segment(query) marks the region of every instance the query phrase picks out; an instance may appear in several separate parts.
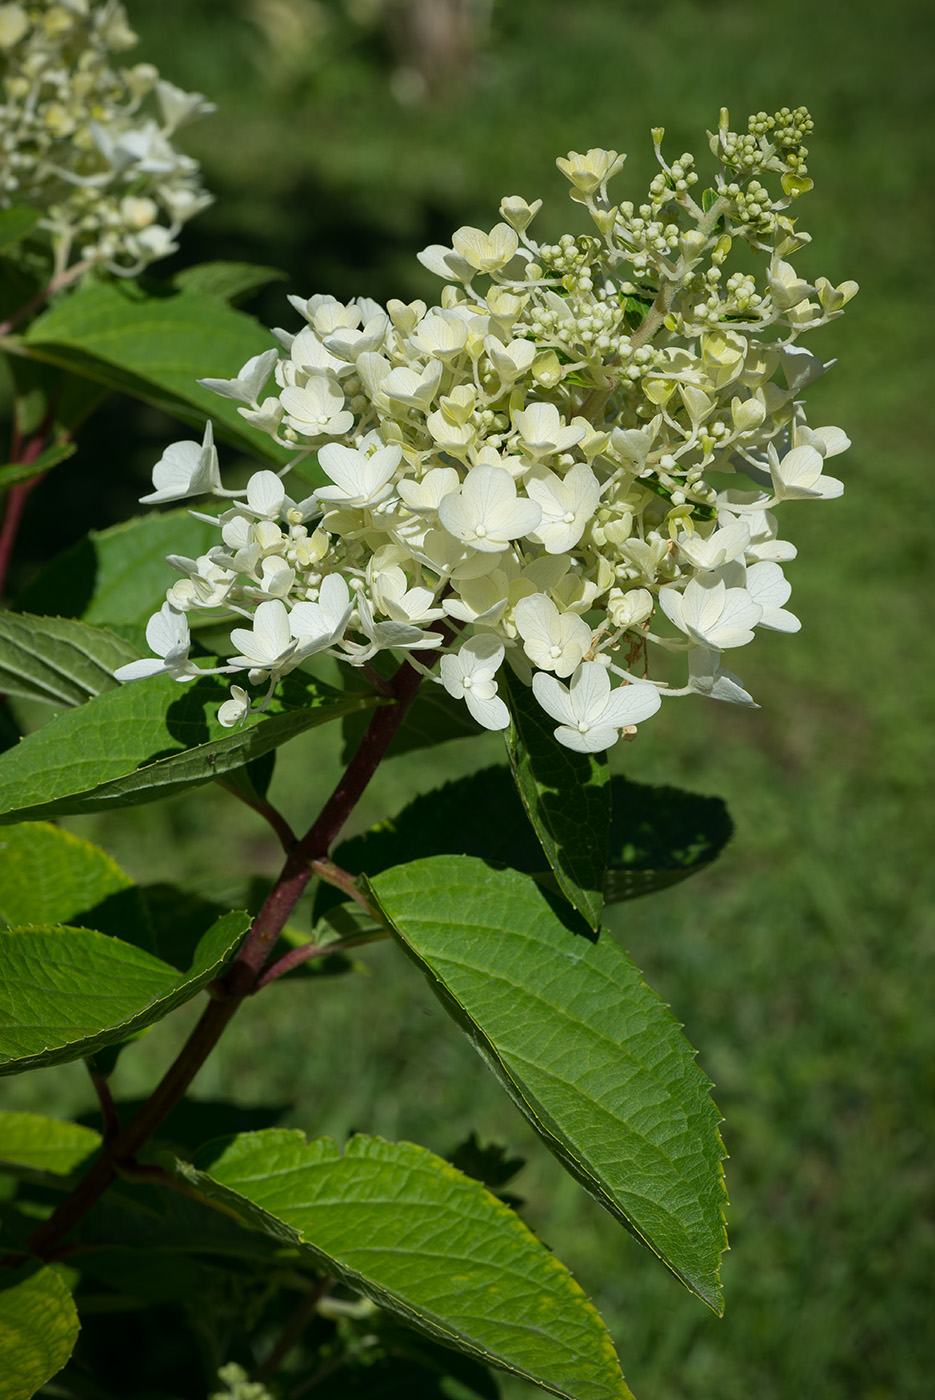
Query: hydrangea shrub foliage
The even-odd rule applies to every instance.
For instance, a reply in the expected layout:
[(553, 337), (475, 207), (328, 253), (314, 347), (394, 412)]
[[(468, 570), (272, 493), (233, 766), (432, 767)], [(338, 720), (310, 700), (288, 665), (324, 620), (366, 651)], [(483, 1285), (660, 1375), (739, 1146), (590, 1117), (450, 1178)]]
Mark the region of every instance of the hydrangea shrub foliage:
[[(828, 501), (844, 489), (825, 464), (849, 445), (840, 428), (807, 425), (802, 392), (826, 367), (800, 338), (840, 314), (856, 287), (796, 272), (809, 118), (803, 108), (753, 116), (739, 135), (723, 111), (704, 159), (668, 159), (654, 131), (659, 170), (641, 204), (625, 198), (624, 156), (598, 148), (559, 159), (586, 230), (537, 241), (539, 202), (507, 196), (491, 229), (463, 228), (418, 256), (440, 280), (437, 305), (292, 295), (289, 327), (269, 333), (231, 304), (268, 274), (220, 262), (190, 269), (167, 284), (134, 281), (205, 201), (196, 166), (174, 148), (175, 129), (210, 105), (167, 84), (147, 65), (113, 70), (109, 57), (132, 42), (119, 4), (0, 5), (2, 329), (16, 392), (0, 562), (5, 577), (29, 487), (70, 455), (81, 419), (114, 389), (166, 406), (197, 432), (165, 448), (139, 518), (93, 536), (79, 555), (51, 563), (0, 618), (0, 821), (0, 1067), (6, 1074), (84, 1060), (102, 1106), (97, 1128), (26, 1113), (0, 1113), (0, 1158), (6, 1175), (0, 1327), (13, 1361), (0, 1396), (63, 1395), (142, 1393), (146, 1378), (93, 1376), (107, 1310), (167, 1306), (201, 1338), (205, 1394), (302, 1395), (336, 1372), (351, 1394), (496, 1396), (499, 1370), (573, 1400), (629, 1396), (611, 1338), (580, 1283), (532, 1232), (506, 1186), (518, 1165), (472, 1136), (446, 1161), (422, 1147), (359, 1133), (341, 1145), (302, 1126), (179, 1118), (186, 1090), (245, 999), (285, 976), (312, 1002), (357, 966), (349, 952), (386, 939), (413, 963), (551, 1152), (582, 1187), (708, 1306), (720, 1312), (725, 1193), (717, 1111), (680, 1025), (601, 923), (605, 904), (650, 893), (704, 868), (731, 829), (720, 802), (610, 776), (607, 754), (676, 697), (755, 704), (723, 657), (767, 629), (795, 632), (776, 513), (788, 500)], [(57, 818), (157, 800), (216, 782), (273, 827), (284, 865), (257, 911), (231, 911), (135, 885), (105, 852), (56, 824)], [(345, 823), (382, 758), (487, 731), (504, 732), (504, 762), (420, 798), (368, 836), (341, 841)], [(328, 724), (347, 766), (305, 833), (295, 832), (267, 795), (277, 749), (305, 730)], [(196, 997), (203, 1013), (150, 1097), (128, 1113), (114, 1099), (109, 1080), (141, 1031)], [(216, 438), (259, 460), (243, 485), (223, 484)]]

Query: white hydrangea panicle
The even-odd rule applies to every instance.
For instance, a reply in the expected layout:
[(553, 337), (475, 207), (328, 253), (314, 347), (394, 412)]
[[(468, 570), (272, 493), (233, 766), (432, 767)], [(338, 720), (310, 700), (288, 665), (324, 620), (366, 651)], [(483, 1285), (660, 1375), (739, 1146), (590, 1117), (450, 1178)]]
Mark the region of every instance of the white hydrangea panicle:
[[(252, 358), (234, 379), (202, 380), (281, 446), (294, 448), (293, 467), (314, 453), (326, 483), (297, 503), (286, 494), (284, 471), (258, 470), (240, 493), (223, 491), (211, 442), (174, 444), (157, 465), (151, 502), (183, 499), (201, 491), (238, 498), (216, 521), (221, 541), (197, 561), (172, 558), (182, 577), (168, 592), (174, 616), (217, 608), (239, 612), (229, 667), (270, 688), (288, 671), (323, 652), (360, 668), (388, 649), (440, 683), (487, 728), (504, 729), (510, 718), (495, 677), (504, 660), (554, 722), (557, 743), (597, 753), (657, 711), (663, 698), (694, 694), (747, 707), (755, 703), (737, 677), (719, 664), (723, 653), (752, 643), (759, 628), (797, 631), (782, 564), (795, 559), (795, 547), (780, 536), (775, 512), (788, 500), (830, 500), (844, 488), (824, 467), (850, 445), (841, 428), (808, 426), (801, 395), (830, 366), (797, 342), (807, 332), (839, 316), (855, 285), (800, 277), (794, 259), (809, 238), (785, 211), (808, 187), (804, 160), (811, 121), (804, 109), (751, 116), (746, 134), (731, 132), (725, 116), (711, 142), (718, 166), (697, 199), (695, 157), (664, 158), (661, 129), (652, 138), (661, 169), (641, 202), (608, 203), (607, 183), (624, 165), (618, 152), (596, 148), (558, 161), (594, 226), (591, 232), (536, 243), (529, 232), (540, 202), (507, 196), (491, 230), (466, 227), (419, 257), (445, 283), (437, 303), (289, 297), (302, 326), (274, 333), (281, 348)], [(223, 707), (226, 723), (242, 723), (252, 704), (242, 688)], [(732, 261), (738, 245), (762, 254), (760, 278)], [(138, 675), (163, 671), (172, 646), (160, 633), (161, 658)], [(186, 104), (170, 92), (173, 114)], [(154, 138), (146, 159), (160, 158)]]
[(174, 147), (175, 134), (184, 125), (216, 109), (200, 93), (186, 93), (162, 78), (150, 63), (128, 68), (112, 66), (114, 56), (137, 43), (119, 0), (84, 0), (80, 3), (0, 6), (0, 51), (3, 57), (3, 94), (0, 103), (0, 208), (26, 204), (42, 211), (39, 227), (52, 237), (57, 278), (77, 258), (82, 268), (99, 263), (117, 275), (134, 275), (177, 249), (176, 236), (184, 223), (213, 201), (202, 186), (197, 163)]

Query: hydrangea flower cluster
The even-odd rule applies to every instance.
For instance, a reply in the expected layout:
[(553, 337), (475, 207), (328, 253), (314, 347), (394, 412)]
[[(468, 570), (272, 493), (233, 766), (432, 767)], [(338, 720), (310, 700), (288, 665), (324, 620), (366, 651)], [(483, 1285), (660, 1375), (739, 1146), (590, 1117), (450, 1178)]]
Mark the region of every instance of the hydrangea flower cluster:
[[(132, 47), (138, 41), (118, 0), (92, 5), (89, 0), (42, 0), (34, 4), (0, 3), (0, 70), (3, 80), (3, 100), (0, 104), (0, 209), (21, 204), (43, 209), (40, 227), (52, 235), (58, 276), (76, 254), (81, 263), (102, 264), (116, 274), (131, 275), (176, 250), (174, 239), (183, 224), (212, 201), (201, 185), (197, 162), (177, 151), (171, 141), (184, 123), (216, 109), (199, 94), (187, 94), (162, 78), (148, 62), (117, 70), (111, 67), (111, 55)], [(155, 96), (154, 115), (142, 110), (149, 96)]]
[[(726, 110), (709, 144), (718, 168), (702, 193), (691, 154), (665, 161), (660, 130), (652, 133), (660, 168), (642, 205), (610, 202), (608, 183), (625, 162), (615, 151), (572, 152), (557, 162), (593, 221), (594, 233), (537, 244), (528, 232), (542, 202), (507, 196), (491, 231), (466, 227), (418, 256), (447, 283), (437, 304), (290, 297), (304, 324), (298, 333), (275, 331), (281, 346), (251, 360), (235, 379), (200, 382), (239, 404), (242, 417), (303, 458), (314, 452), (326, 484), (301, 501), (288, 498), (280, 474), (260, 470), (240, 493), (223, 490), (209, 423), (203, 443), (175, 443), (155, 467), (152, 504), (209, 492), (233, 499), (217, 520), (221, 542), (200, 559), (169, 558), (181, 576), (148, 633), (159, 658), (121, 668), (121, 680), (165, 671), (183, 681), (199, 673), (189, 656), (188, 613), (221, 609), (241, 615), (228, 667), (267, 687), (316, 652), (365, 668), (381, 649), (404, 654), (491, 730), (510, 723), (497, 678), (504, 662), (533, 692), (562, 744), (580, 751), (602, 751), (657, 710), (662, 698), (697, 693), (747, 706), (755, 703), (721, 656), (752, 641), (757, 627), (795, 632), (782, 565), (796, 550), (778, 537), (774, 508), (788, 499), (829, 500), (844, 489), (824, 465), (850, 444), (840, 428), (807, 426), (800, 392), (828, 367), (797, 343), (803, 333), (838, 317), (857, 284), (803, 281), (789, 261), (810, 239), (785, 211), (809, 186), (803, 141), (812, 124), (805, 109), (752, 116), (743, 136), (730, 131)], [(252, 708), (247, 691), (236, 685), (219, 718), (234, 725)], [(737, 245), (761, 255), (764, 276), (728, 269)], [(673, 682), (650, 656), (683, 655), (684, 673)]]

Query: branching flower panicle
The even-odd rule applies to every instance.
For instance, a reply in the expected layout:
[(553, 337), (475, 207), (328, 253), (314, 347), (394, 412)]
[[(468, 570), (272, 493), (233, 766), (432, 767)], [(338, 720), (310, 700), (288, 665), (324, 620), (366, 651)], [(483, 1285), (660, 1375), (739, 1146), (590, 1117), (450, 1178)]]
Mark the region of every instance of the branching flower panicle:
[(0, 3), (0, 208), (28, 206), (42, 210), (41, 228), (52, 236), (58, 277), (75, 257), (83, 264), (100, 264), (119, 275), (133, 275), (176, 249), (175, 237), (185, 222), (212, 202), (201, 183), (198, 165), (172, 144), (178, 128), (215, 108), (199, 93), (186, 93), (160, 77), (154, 65), (142, 62), (127, 68), (111, 67), (112, 56), (132, 48), (137, 41), (118, 0), (56, 0), (37, 4)]
[[(801, 391), (828, 367), (797, 343), (803, 334), (839, 316), (857, 285), (800, 278), (791, 260), (810, 240), (787, 211), (810, 187), (805, 161), (811, 119), (802, 108), (752, 116), (743, 135), (731, 131), (726, 110), (708, 143), (718, 166), (703, 190), (692, 154), (664, 158), (661, 129), (652, 134), (660, 168), (643, 203), (611, 203), (607, 185), (625, 161), (614, 151), (572, 152), (557, 163), (592, 220), (593, 232), (537, 244), (528, 232), (541, 204), (510, 195), (491, 231), (464, 227), (419, 258), (446, 282), (438, 304), (289, 298), (305, 323), (297, 334), (276, 332), (284, 350), (252, 359), (234, 380), (202, 380), (299, 460), (315, 454), (327, 485), (296, 505), (270, 472), (260, 472), (240, 494), (221, 489), (210, 440), (172, 445), (156, 468), (152, 500), (185, 499), (203, 490), (237, 497), (218, 521), (222, 542), (198, 561), (173, 561), (187, 577), (170, 591), (168, 606), (182, 612), (228, 609), (253, 620), (236, 628), (231, 668), (269, 686), (315, 651), (362, 667), (381, 649), (401, 650), (491, 730), (509, 724), (496, 673), (507, 664), (556, 723), (556, 740), (580, 751), (602, 750), (656, 711), (662, 698), (696, 693), (737, 704), (754, 704), (738, 678), (720, 666), (721, 653), (750, 643), (759, 627), (796, 631), (782, 565), (796, 550), (778, 537), (774, 509), (787, 499), (831, 499), (844, 489), (824, 465), (850, 444), (840, 428), (807, 426)], [(237, 686), (220, 719), (232, 725), (247, 713), (246, 691)], [(730, 269), (743, 244), (760, 257), (762, 274)], [(665, 668), (681, 655), (685, 671), (671, 682)]]

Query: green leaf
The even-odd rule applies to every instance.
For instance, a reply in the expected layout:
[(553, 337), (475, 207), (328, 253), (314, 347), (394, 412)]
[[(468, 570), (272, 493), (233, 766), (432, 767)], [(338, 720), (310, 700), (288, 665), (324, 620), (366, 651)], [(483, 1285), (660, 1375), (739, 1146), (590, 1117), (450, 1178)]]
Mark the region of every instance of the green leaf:
[(734, 827), (722, 799), (690, 793), (673, 787), (655, 787), (616, 776), (612, 780), (612, 817), (609, 868), (605, 878), (604, 893), (607, 903), (628, 900), (669, 887), (706, 868), (718, 856), (730, 838)]
[(0, 1355), (4, 1359), (0, 1375), (0, 1400), (28, 1400), (66, 1364), (72, 1353), (80, 1328), (77, 1312), (70, 1292), (55, 1269), (28, 1265), (16, 1271), (5, 1271), (0, 1277)]
[(270, 334), (251, 318), (225, 304), (216, 296), (122, 282), (88, 282), (40, 316), (17, 343), (8, 348), (77, 372), (119, 390), (129, 392), (200, 428), (206, 416), (215, 420), (216, 436), (281, 467), (291, 455), (262, 433), (248, 426), (238, 413), (236, 404), (197, 386), (197, 378), (234, 378), (247, 360), (273, 347)]
[(518, 792), (563, 894), (594, 930), (600, 926), (611, 814), (609, 774), (605, 755), (577, 753), (554, 741), (554, 724), (536, 702), (529, 689), (504, 672), (512, 720), (506, 743)]
[(0, 253), (13, 246), (32, 231), (41, 216), (41, 210), (26, 206), (14, 206), (0, 211)]
[(510, 870), (495, 870), (474, 858), (438, 857), (395, 868), (370, 881), (373, 897), (440, 1000), (475, 1045), (518, 1106), (569, 1172), (715, 1310), (720, 1311), (719, 1258), (726, 1245), (723, 1218), (724, 1193), (718, 1111), (708, 1095), (709, 1084), (670, 1011), (647, 985), (624, 951), (607, 935), (589, 936), (585, 925), (531, 878)]
[(139, 658), (141, 652), (114, 633), (94, 628), (75, 620), (3, 612), (0, 616), (0, 691), (60, 707), (77, 707), (96, 696), (119, 686), (112, 673), (118, 667)]
[(279, 269), (232, 261), (213, 261), (184, 269), (173, 277), (172, 286), (182, 291), (210, 296), (235, 304), (276, 281), (286, 281), (286, 273)]
[(307, 1142), (301, 1132), (276, 1129), (239, 1136), (201, 1164), (202, 1172), (180, 1163), (181, 1173), (207, 1195), (287, 1246), (298, 1246), (324, 1270), (439, 1341), (572, 1400), (608, 1400), (630, 1396), (604, 1324), (566, 1268), (540, 1244), (516, 1214), (480, 1186), (422, 1147), (356, 1135), (343, 1152), (327, 1137)]
[(107, 388), (93, 384), (86, 379), (66, 372), (55, 366), (13, 354), (7, 360), (15, 390), (15, 423), (22, 439), (27, 439), (39, 431), (47, 437), (72, 437), (75, 431), (100, 405), (110, 392)]
[(84, 1125), (26, 1112), (0, 1113), (0, 1164), (18, 1168), (25, 1168), (60, 1176), (67, 1176), (101, 1146), (101, 1137), (99, 1133)]
[(73, 455), (77, 449), (75, 443), (65, 442), (57, 442), (48, 447), (31, 462), (15, 462), (0, 467), (0, 493), (13, 486), (32, 479), (43, 474)]
[[(444, 854), (477, 856), (547, 880), (542, 852), (506, 767), (493, 767), (462, 777), (415, 798), (403, 811), (338, 846), (334, 857), (344, 869), (371, 876), (406, 861), (414, 850), (424, 857)], [(612, 814), (609, 866), (604, 877), (604, 902), (615, 903), (667, 888), (704, 869), (719, 854), (733, 829), (723, 801), (672, 788), (636, 783), (615, 775), (611, 780)], [(334, 887), (322, 884), (316, 894), (316, 917), (341, 898)]]
[(0, 922), (8, 926), (65, 923), (101, 929), (97, 923), (87, 923), (94, 909), (112, 897), (134, 888), (132, 881), (109, 856), (92, 844), (63, 829), (44, 823), (26, 823), (6, 828), (0, 838)]
[(336, 691), (298, 673), (285, 679), (264, 713), (251, 715), (241, 728), (225, 729), (216, 721), (217, 708), (229, 695), (223, 677), (209, 676), (185, 685), (163, 676), (130, 683), (59, 716), (0, 756), (0, 823), (86, 812), (153, 801), (212, 780), (257, 758), (310, 728), (342, 716), (350, 709), (375, 703), (375, 697)]
[(191, 967), (183, 973), (141, 949), (95, 931), (64, 926), (44, 926), (0, 930), (0, 1075), (86, 1058), (100, 1048), (120, 1041), (190, 1000), (221, 971), (251, 923), (248, 915), (235, 910), (213, 923), (197, 945)]
[(91, 531), (86, 538), (50, 562), (17, 598), (17, 611), (38, 614), (51, 614), (81, 619), (92, 625), (145, 624), (164, 602), (167, 588), (179, 577), (166, 561), (168, 553), (197, 558), (218, 542), (218, 528), (206, 521), (194, 519), (187, 510), (181, 509), (134, 518), (100, 532)]

